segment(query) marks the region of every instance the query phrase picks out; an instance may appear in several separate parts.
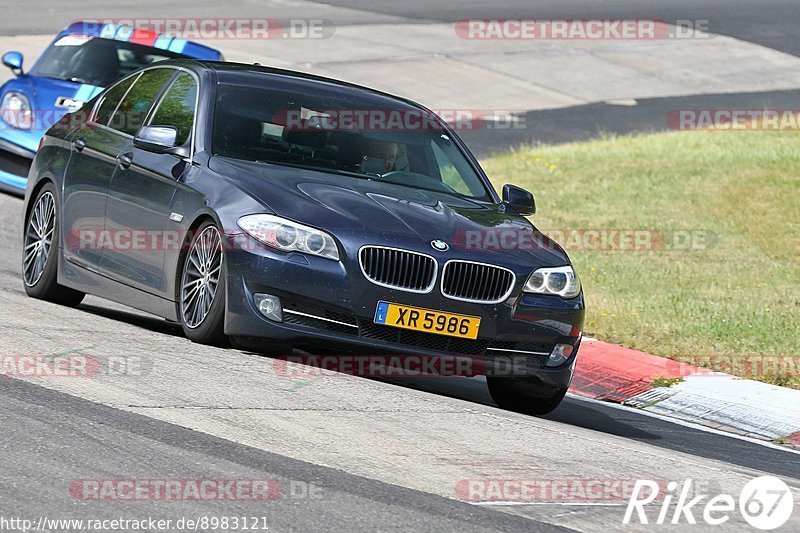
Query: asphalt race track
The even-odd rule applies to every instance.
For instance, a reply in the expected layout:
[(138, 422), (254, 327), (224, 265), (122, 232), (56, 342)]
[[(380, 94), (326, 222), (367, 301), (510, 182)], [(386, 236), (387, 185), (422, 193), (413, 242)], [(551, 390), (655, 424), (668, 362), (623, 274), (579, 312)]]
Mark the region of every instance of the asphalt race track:
[[(167, 4), (150, 0), (133, 4), (108, 2), (93, 0), (82, 1), (79, 9), (63, 10), (63, 3), (52, 0), (41, 0), (33, 10), (14, 9), (6, 11), (0, 22), (0, 36), (52, 35), (71, 21), (83, 18), (220, 17), (320, 18), (338, 27), (375, 25), (380, 31), (423, 23), (449, 23), (468, 18), (497, 18), (580, 19), (597, 18), (656, 19), (671, 23), (679, 21), (707, 21), (707, 31), (794, 56), (800, 56), (800, 41), (796, 37), (800, 14), (795, 0), (720, 0), (692, 1), (627, 0), (611, 2), (546, 0), (533, 2), (525, 0), (470, 0), (458, 1), (332, 0), (328, 2), (313, 2), (305, 0), (254, 0), (226, 5), (224, 13), (220, 13), (218, 3), (207, 0), (170, 0)], [(740, 109), (793, 108), (800, 90), (776, 91), (753, 90), (746, 93), (679, 95), (667, 98), (636, 98), (638, 106), (630, 107), (601, 102), (542, 111), (513, 108), (524, 116), (526, 128), (465, 131), (461, 134), (477, 155), (486, 155), (510, 146), (517, 146), (534, 142), (556, 143), (587, 139), (602, 134), (618, 134), (667, 130), (665, 111), (690, 108), (709, 109), (735, 108)], [(722, 66), (728, 59), (724, 54), (712, 62)], [(602, 78), (592, 78), (591, 84), (603, 84)], [(481, 109), (481, 101), (474, 101), (469, 106)], [(426, 97), (417, 97), (422, 103), (430, 104)], [(374, 35), (375, 42), (381, 42), (381, 35)], [(315, 61), (313, 52), (306, 60)], [(435, 70), (424, 75), (437, 75)]]
[(704, 1), (678, 0), (667, 2), (656, 0), (635, 0), (603, 1), (582, 0), (567, 2), (559, 0), (540, 0), (533, 2), (525, 0), (464, 0), (457, 2), (428, 2), (417, 0), (405, 2), (396, 2), (392, 0), (335, 0), (324, 3), (334, 5), (372, 11), (380, 14), (449, 22), (470, 18), (519, 18), (564, 19), (621, 18), (629, 19), (646, 18), (659, 19), (669, 22), (681, 20), (709, 20), (709, 31), (760, 44), (800, 56), (800, 43), (796, 38), (797, 4), (791, 0), (766, 0), (761, 2), (749, 0), (708, 0)]
[[(800, 501), (800, 452), (773, 444), (649, 416), (635, 410), (569, 396), (549, 417), (533, 418), (497, 409), (480, 377), (381, 381), (350, 377), (286, 376), (272, 359), (254, 353), (196, 345), (185, 339), (175, 324), (90, 296), (75, 310), (26, 297), (21, 279), (22, 200), (0, 193), (0, 356), (83, 354), (105, 363), (120, 361), (130, 366), (88, 377), (0, 378), (0, 518), (54, 519), (181, 518), (253, 516), (275, 531), (344, 530), (484, 531), (649, 530), (647, 526), (623, 526), (624, 503), (612, 500), (591, 506), (577, 501), (541, 503), (503, 501), (488, 505), (469, 504), (460, 489), (465, 481), (488, 479), (555, 480), (695, 480), (711, 494), (738, 493), (747, 480), (770, 473), (790, 484), (796, 501)], [(454, 2), (349, 0), (326, 3), (254, 1), (225, 7), (225, 16), (298, 16), (298, 6), (344, 24), (391, 23), (397, 20), (452, 21), (468, 17), (660, 17), (667, 20), (709, 18), (713, 31), (800, 56), (795, 27), (800, 20), (796, 1), (674, 1), (574, 2), (507, 0), (465, 0)], [(591, 137), (601, 131), (630, 132), (664, 128), (658, 117), (680, 105), (673, 100), (653, 98), (631, 108), (602, 104), (529, 112), (538, 133), (478, 133), (468, 141), (484, 153), (522, 142), (548, 139), (559, 142)], [(282, 489), (271, 501), (93, 501), (70, 490), (79, 480), (135, 480), (139, 479), (220, 480), (270, 479)], [(0, 22), (0, 35), (52, 33), (83, 13), (65, 13), (63, 3), (47, 0), (33, 9), (8, 9)], [(722, 105), (796, 107), (797, 91), (697, 96), (681, 104), (696, 107)], [(157, 2), (150, 0), (121, 8), (126, 16), (186, 16), (185, 6), (192, 5), (192, 16), (219, 16), (219, 2)], [(113, 16), (105, 2), (89, 0), (79, 8), (97, 16)], [(742, 518), (734, 515), (719, 531), (744, 531)], [(800, 530), (800, 516), (796, 513), (784, 530)], [(693, 530), (684, 523), (669, 530)]]
[(587, 531), (597, 524), (619, 526), (621, 507), (543, 506), (539, 505), (477, 506), (456, 501), (458, 481), (472, 477), (513, 478), (640, 478), (668, 472), (680, 479), (688, 475), (725, 486), (756, 475), (757, 471), (772, 473), (800, 488), (800, 454), (776, 446), (744, 440), (643, 415), (633, 410), (570, 397), (550, 416), (538, 420), (494, 408), (484, 383), (478, 379), (432, 378), (390, 383), (358, 378), (282, 377), (273, 360), (257, 354), (191, 344), (175, 326), (159, 319), (91, 297), (74, 310), (25, 297), (20, 278), (21, 200), (0, 195), (0, 244), (7, 252), (0, 256), (0, 354), (13, 355), (79, 353), (100, 359), (136, 361), (136, 373), (103, 373), (90, 378), (0, 379), (3, 454), (0, 488), (3, 515), (67, 518), (140, 517), (221, 516), (256, 513), (253, 502), (185, 503), (76, 502), (68, 487), (77, 479), (204, 479), (276, 479), (285, 486), (314, 484), (320, 498), (270, 502), (267, 514), (270, 526), (278, 530), (309, 530), (324, 527), (386, 530), (397, 524), (423, 531), (462, 530), (536, 530), (543, 522)]
[(228, 4), (222, 14), (218, 3), (211, 0), (171, 0), (167, 3), (147, 0), (133, 4), (120, 2), (113, 12), (107, 13), (115, 2), (88, 0), (80, 3), (80, 9), (65, 10), (63, 3), (56, 0), (43, 0), (36, 3), (37, 9), (6, 11), (0, 25), (0, 35), (10, 35), (55, 32), (68, 22), (81, 16), (104, 17), (272, 17), (276, 18), (321, 16), (342, 25), (372, 23), (401, 18), (407, 21), (452, 22), (468, 18), (629, 18), (650, 18), (673, 22), (679, 20), (709, 20), (709, 31), (760, 44), (795, 55), (800, 55), (800, 41), (796, 40), (798, 17), (797, 4), (792, 0), (708, 0), (704, 1), (678, 0), (667, 2), (656, 0), (622, 0), (613, 2), (588, 0), (566, 2), (559, 0), (461, 0), (457, 2), (413, 0), (402, 2), (391, 0), (332, 0), (325, 2), (301, 1), (293, 2), (264, 0)]

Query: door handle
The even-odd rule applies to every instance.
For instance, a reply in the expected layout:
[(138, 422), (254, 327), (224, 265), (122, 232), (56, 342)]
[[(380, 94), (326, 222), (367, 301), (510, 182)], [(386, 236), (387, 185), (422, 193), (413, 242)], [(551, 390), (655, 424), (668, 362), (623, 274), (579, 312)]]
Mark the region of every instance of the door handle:
[(130, 167), (133, 161), (133, 157), (131, 153), (128, 153), (119, 155), (116, 159), (121, 168), (126, 169)]
[(79, 152), (82, 152), (86, 145), (85, 139), (83, 138), (78, 138), (72, 142), (73, 147)]

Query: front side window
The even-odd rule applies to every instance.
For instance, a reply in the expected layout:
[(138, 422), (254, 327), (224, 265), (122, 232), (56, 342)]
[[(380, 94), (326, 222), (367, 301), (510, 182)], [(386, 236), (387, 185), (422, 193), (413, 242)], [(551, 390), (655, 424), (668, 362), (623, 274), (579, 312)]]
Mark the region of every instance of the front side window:
[(463, 158), (459, 158), (454, 152), (458, 152), (458, 148), (451, 142), (446, 142), (447, 136), (431, 139), (431, 149), (436, 161), (442, 181), (458, 193), (469, 196), (471, 192), (468, 185), (473, 172), (471, 166)]
[(125, 80), (108, 90), (98, 108), (93, 121), (99, 124), (107, 125), (120, 102), (136, 78), (136, 76), (133, 76)]
[(111, 128), (133, 136), (143, 124), (146, 117), (157, 97), (166, 83), (175, 73), (174, 69), (158, 68), (143, 72), (120, 103), (109, 124)]
[(197, 94), (197, 83), (192, 75), (182, 71), (177, 77), (159, 103), (157, 108), (150, 121), (151, 126), (174, 126), (177, 130), (177, 146), (184, 146), (189, 139), (192, 131)]

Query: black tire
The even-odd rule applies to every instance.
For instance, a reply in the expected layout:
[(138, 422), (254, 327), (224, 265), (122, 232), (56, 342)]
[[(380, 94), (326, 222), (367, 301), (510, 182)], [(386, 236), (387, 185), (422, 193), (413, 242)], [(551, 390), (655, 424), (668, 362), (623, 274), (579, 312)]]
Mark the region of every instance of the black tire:
[(60, 240), (60, 213), (54, 184), (48, 182), (41, 189), (32, 203), (30, 211), (26, 216), (23, 236), (22, 275), (25, 292), (30, 297), (72, 307), (77, 306), (86, 297), (84, 293), (57, 284), (58, 256), (58, 244)]
[(566, 395), (567, 389), (545, 388), (541, 389), (534, 385), (513, 378), (493, 376), (487, 376), (487, 383), (491, 397), (500, 408), (524, 414), (538, 416), (546, 415), (556, 409)]
[[(193, 231), (192, 239), (187, 250), (182, 256), (182, 264), (178, 281), (176, 308), (179, 321), (186, 336), (195, 343), (217, 346), (229, 346), (228, 338), (224, 332), (224, 317), (226, 293), (226, 282), (225, 255), (221, 232), (214, 222), (206, 221)], [(219, 267), (216, 286), (211, 297), (211, 304), (206, 312), (191, 316), (191, 302), (186, 294), (186, 284), (190, 282), (189, 278), (196, 275), (199, 271), (195, 268), (197, 256), (191, 256), (196, 246), (204, 246), (201, 242), (205, 235), (216, 232), (219, 248), (212, 251), (219, 254)], [(207, 287), (197, 290), (209, 290), (209, 278), (205, 277)], [(200, 294), (195, 297), (200, 299)]]

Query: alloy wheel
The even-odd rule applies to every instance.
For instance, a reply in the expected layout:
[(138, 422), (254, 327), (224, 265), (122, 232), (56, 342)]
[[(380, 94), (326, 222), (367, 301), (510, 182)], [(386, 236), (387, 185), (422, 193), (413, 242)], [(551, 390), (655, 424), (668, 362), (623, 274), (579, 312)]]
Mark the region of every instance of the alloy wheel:
[(222, 263), (222, 250), (220, 233), (214, 225), (205, 227), (193, 241), (187, 256), (183, 272), (181, 290), (181, 311), (184, 324), (191, 329), (197, 328), (203, 321), (210, 311), (215, 299), (219, 285)]
[(52, 244), (55, 227), (55, 203), (53, 195), (49, 192), (45, 192), (38, 199), (29, 217), (25, 235), (23, 254), (23, 276), (26, 285), (33, 286), (40, 280), (47, 264)]

